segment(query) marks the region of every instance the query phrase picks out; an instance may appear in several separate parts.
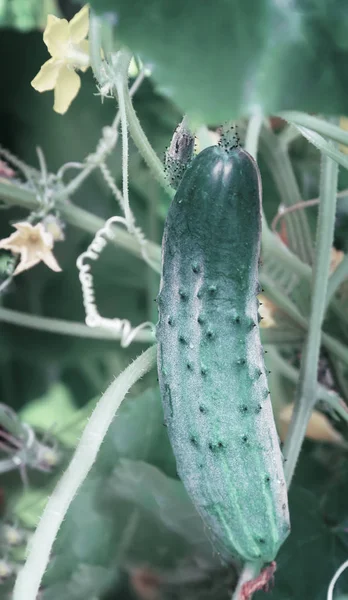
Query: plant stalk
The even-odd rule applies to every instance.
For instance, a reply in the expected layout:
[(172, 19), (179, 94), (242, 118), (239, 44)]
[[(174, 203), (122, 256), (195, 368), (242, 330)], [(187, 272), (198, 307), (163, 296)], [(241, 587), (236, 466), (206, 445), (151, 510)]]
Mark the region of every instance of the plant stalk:
[(309, 318), (308, 335), (303, 351), (301, 363), (299, 382), (296, 393), (293, 417), (290, 424), (289, 431), (283, 450), (285, 461), (285, 476), (288, 487), (290, 486), (311, 413), (316, 400), (317, 385), (317, 373), (322, 334), (321, 330), (325, 312), (326, 297), (329, 275), (331, 249), (333, 242), (337, 192), (338, 165), (326, 155), (322, 155), (322, 166), (320, 186), (320, 200), (312, 281), (311, 309)]
[(15, 583), (12, 600), (36, 600), (42, 578), (47, 566), (54, 541), (67, 511), (79, 488), (87, 476), (96, 459), (97, 454), (114, 416), (130, 387), (156, 364), (156, 345), (149, 348), (124, 370), (119, 376), (109, 387), (101, 398), (93, 412), (81, 437), (79, 444), (67, 469), (57, 485), (48, 501), (38, 526), (31, 540), (29, 547), (29, 553), (25, 565), (20, 571)]

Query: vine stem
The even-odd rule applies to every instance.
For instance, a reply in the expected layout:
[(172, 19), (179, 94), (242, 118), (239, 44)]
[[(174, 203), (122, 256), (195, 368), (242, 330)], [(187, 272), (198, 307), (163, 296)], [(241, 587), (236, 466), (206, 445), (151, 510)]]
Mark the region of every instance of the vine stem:
[[(263, 127), (260, 136), (260, 149), (277, 187), (282, 203), (287, 207), (302, 201), (300, 190), (296, 179), (288, 152), (288, 149), (281, 144), (277, 136), (268, 127)], [(313, 260), (313, 252), (311, 240), (311, 234), (305, 213), (296, 213), (290, 213), (287, 217), (287, 231), (289, 239), (289, 245), (304, 263), (312, 264)]]
[(134, 218), (130, 208), (129, 199), (128, 172), (129, 151), (128, 148), (128, 129), (127, 116), (125, 102), (125, 89), (128, 88), (127, 82), (128, 78), (127, 74), (131, 55), (125, 52), (122, 56), (121, 61), (122, 68), (116, 78), (116, 82), (115, 82), (118, 100), (121, 120), (122, 144), (122, 169), (123, 191), (123, 205), (125, 217), (128, 229), (131, 233), (134, 229)]
[(312, 281), (311, 309), (309, 318), (308, 335), (303, 351), (300, 370), (299, 383), (297, 387), (293, 417), (290, 424), (288, 435), (285, 442), (283, 452), (285, 459), (285, 478), (289, 488), (292, 479), (310, 416), (316, 400), (317, 382), (317, 372), (321, 341), (321, 331), (325, 310), (327, 289), (330, 265), (330, 256), (333, 240), (336, 206), (338, 171), (338, 165), (326, 155), (322, 155), (322, 165), (320, 187), (320, 200)]
[(154, 366), (156, 362), (156, 345), (149, 348), (124, 370), (109, 387), (101, 398), (93, 412), (81, 437), (79, 444), (71, 461), (48, 501), (38, 526), (29, 545), (29, 553), (25, 564), (19, 573), (15, 583), (12, 600), (36, 600), (42, 578), (47, 566), (53, 544), (65, 515), (79, 488), (87, 476), (95, 461), (99, 449), (117, 410), (131, 386)]
[(163, 166), (148, 140), (142, 128), (133, 106), (130, 94), (128, 88), (124, 87), (124, 100), (129, 130), (133, 140), (146, 163), (157, 180), (167, 192), (172, 199), (175, 194), (175, 190), (170, 186), (165, 175)]
[(323, 137), (316, 132), (310, 129), (308, 129), (299, 125), (296, 125), (301, 134), (321, 152), (325, 154), (342, 166), (346, 169), (348, 169), (348, 157), (337, 149), (332, 142), (328, 141)]
[(323, 136), (327, 137), (348, 147), (348, 132), (343, 130), (339, 126), (319, 118), (297, 111), (285, 111), (278, 114), (278, 116), (290, 123), (295, 125), (304, 127), (312, 130)]
[[(4, 322), (16, 325), (57, 334), (66, 335), (77, 337), (105, 340), (117, 340), (121, 339), (121, 335), (110, 330), (99, 328), (92, 328), (82, 323), (60, 319), (51, 318), (29, 314), (6, 308), (0, 306), (0, 322)], [(132, 342), (153, 343), (153, 337), (148, 331), (139, 330)]]

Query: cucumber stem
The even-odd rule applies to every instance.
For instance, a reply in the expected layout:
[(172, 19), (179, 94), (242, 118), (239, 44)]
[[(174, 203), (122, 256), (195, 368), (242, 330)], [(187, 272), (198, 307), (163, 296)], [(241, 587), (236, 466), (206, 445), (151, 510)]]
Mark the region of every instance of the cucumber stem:
[(237, 586), (230, 600), (241, 600), (241, 592), (244, 584), (250, 581), (256, 577), (259, 573), (262, 567), (262, 561), (255, 561), (251, 562), (246, 562), (241, 573), (238, 581)]

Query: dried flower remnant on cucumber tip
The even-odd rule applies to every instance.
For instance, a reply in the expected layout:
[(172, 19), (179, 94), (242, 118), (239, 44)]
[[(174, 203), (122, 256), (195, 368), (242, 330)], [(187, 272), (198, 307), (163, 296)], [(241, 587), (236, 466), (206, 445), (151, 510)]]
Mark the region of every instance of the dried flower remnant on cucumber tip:
[(185, 116), (174, 132), (171, 142), (165, 154), (165, 170), (168, 181), (176, 190), (187, 168), (192, 160), (194, 151), (195, 137), (191, 132), (188, 126), (186, 117)]

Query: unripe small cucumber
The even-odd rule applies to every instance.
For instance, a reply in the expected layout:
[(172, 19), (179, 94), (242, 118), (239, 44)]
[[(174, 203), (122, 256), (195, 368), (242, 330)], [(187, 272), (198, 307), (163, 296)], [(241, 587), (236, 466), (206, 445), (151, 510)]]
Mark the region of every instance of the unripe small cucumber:
[(172, 138), (170, 145), (167, 150), (165, 156), (165, 169), (166, 175), (171, 186), (176, 190), (187, 168), (191, 161), (193, 156), (195, 139), (187, 125), (185, 117), (176, 129)]
[(272, 561), (290, 529), (286, 486), (284, 478), (282, 457), (273, 416), (258, 325), (258, 267), (261, 227), (261, 182), (256, 162), (238, 145), (232, 148), (225, 145), (208, 147), (195, 157), (185, 173), (170, 207), (165, 226), (162, 248), (162, 279), (158, 298), (159, 320), (157, 328), (158, 350), (158, 374), (166, 422), (179, 474), (223, 557), (236, 556), (248, 561), (259, 560)]

